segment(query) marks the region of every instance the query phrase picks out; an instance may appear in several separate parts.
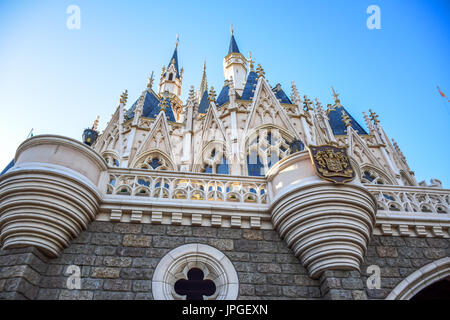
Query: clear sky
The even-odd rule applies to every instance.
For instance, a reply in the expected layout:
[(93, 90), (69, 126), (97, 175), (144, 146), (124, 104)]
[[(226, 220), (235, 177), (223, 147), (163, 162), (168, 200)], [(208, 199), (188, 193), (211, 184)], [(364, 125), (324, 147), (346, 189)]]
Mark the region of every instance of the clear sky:
[[(97, 115), (101, 116), (100, 127), (102, 131), (117, 106), (121, 91), (129, 89), (129, 107), (145, 88), (151, 71), (155, 71), (157, 87), (162, 65), (167, 65), (173, 52), (176, 34), (180, 36), (179, 61), (184, 70), (182, 98), (186, 100), (190, 84), (199, 87), (204, 58), (207, 62), (208, 83), (219, 91), (224, 83), (222, 61), (228, 50), (231, 21), (240, 51), (247, 56), (250, 50), (254, 60), (262, 65), (272, 86), (279, 82), (290, 96), (290, 83), (294, 79), (302, 97), (305, 93), (311, 99), (318, 97), (324, 106), (332, 102), (330, 87), (334, 86), (347, 110), (365, 127), (362, 112), (371, 108), (380, 115), (381, 124), (389, 136), (397, 141), (418, 181), (433, 178), (441, 179), (445, 187), (450, 188), (450, 103), (439, 95), (437, 85), (450, 97), (450, 1), (382, 0), (276, 1), (259, 0), (221, 1), (140, 1), (60, 0), (50, 1), (0, 0), (0, 132), (1, 136), (0, 171), (10, 162), (17, 147), (34, 127), (35, 134), (60, 134), (81, 140), (82, 130), (91, 126)], [(369, 30), (366, 25), (368, 5), (378, 5), (381, 11), (381, 30)], [(81, 11), (81, 29), (69, 30), (65, 24), (69, 16), (66, 12), (68, 5), (78, 5)]]

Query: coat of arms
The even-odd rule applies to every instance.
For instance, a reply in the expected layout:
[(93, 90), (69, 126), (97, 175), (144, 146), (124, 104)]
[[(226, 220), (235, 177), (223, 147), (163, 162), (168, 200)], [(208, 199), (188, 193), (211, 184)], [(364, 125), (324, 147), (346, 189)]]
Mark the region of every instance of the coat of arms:
[(339, 147), (328, 145), (324, 145), (320, 146), (310, 146), (309, 148), (311, 157), (316, 171), (319, 177), (333, 182), (342, 183), (352, 181), (355, 177), (355, 173), (349, 160), (346, 149), (345, 147)]

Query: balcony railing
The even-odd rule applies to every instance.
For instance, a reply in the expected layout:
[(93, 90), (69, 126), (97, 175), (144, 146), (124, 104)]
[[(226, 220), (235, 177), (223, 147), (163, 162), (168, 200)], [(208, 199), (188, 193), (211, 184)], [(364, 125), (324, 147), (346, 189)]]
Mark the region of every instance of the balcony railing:
[(449, 190), (429, 188), (419, 187), (411, 187), (382, 185), (365, 185), (370, 192), (374, 195), (378, 203), (378, 210), (397, 212), (420, 212), (440, 214), (448, 214), (450, 211), (450, 194)]
[(267, 203), (267, 184), (264, 178), (220, 175), (196, 173), (190, 173), (166, 171), (154, 171), (135, 169), (110, 169), (106, 193), (112, 195), (118, 195), (140, 197), (155, 199), (176, 199), (198, 201), (218, 201), (244, 203), (252, 203), (263, 204)]

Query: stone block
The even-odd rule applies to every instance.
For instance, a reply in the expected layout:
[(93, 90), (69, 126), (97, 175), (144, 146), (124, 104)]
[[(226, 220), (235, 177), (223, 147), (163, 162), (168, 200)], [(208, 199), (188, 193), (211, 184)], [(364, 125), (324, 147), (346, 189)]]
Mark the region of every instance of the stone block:
[(95, 267), (92, 272), (92, 275), (90, 275), (94, 278), (118, 278), (120, 274), (120, 268), (104, 267)]
[(383, 258), (388, 257), (398, 257), (398, 253), (396, 247), (382, 246), (377, 246), (376, 249), (376, 251), (379, 257)]
[(94, 295), (92, 291), (80, 290), (61, 290), (61, 292), (59, 296), (59, 300), (92, 300)]
[(212, 238), (208, 240), (209, 245), (210, 245), (216, 248), (221, 251), (230, 251), (234, 249), (234, 245), (233, 240), (229, 239), (218, 239)]
[(127, 234), (136, 234), (141, 233), (142, 229), (142, 225), (140, 224), (122, 223), (118, 223), (114, 225), (114, 232), (118, 233)]
[(131, 280), (117, 279), (107, 279), (105, 280), (104, 281), (103, 288), (108, 291), (130, 291), (131, 289), (132, 282)]
[(108, 267), (127, 267), (131, 265), (132, 261), (132, 259), (128, 257), (123, 257), (107, 256), (109, 257), (105, 257), (103, 261), (104, 265)]
[(151, 247), (152, 236), (140, 235), (127, 235), (129, 234), (123, 236), (123, 246), (130, 247), (138, 247), (140, 248)]
[(244, 229), (242, 234), (243, 238), (249, 240), (263, 240), (263, 234), (261, 230)]

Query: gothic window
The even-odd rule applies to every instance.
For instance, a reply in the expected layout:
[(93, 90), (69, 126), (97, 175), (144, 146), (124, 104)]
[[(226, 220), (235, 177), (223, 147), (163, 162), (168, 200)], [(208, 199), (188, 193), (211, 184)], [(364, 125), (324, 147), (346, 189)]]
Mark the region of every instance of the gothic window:
[(173, 80), (173, 74), (171, 73), (170, 72), (168, 80), (171, 81)]
[(113, 155), (109, 153), (108, 154), (104, 154), (103, 157), (107, 163), (109, 167), (119, 167), (120, 165), (120, 164), (117, 158)]
[(249, 176), (264, 176), (270, 168), (280, 160), (291, 154), (291, 150), (290, 145), (287, 139), (281, 135), (280, 131), (274, 128), (264, 129), (257, 131), (254, 135), (250, 137), (247, 152), (247, 167)]
[(204, 274), (202, 270), (198, 268), (193, 268), (188, 271), (187, 275), (187, 279), (180, 279), (175, 283), (174, 288), (176, 293), (182, 296), (186, 296), (186, 300), (204, 300), (204, 296), (212, 296), (216, 291), (216, 287), (215, 283), (211, 280), (204, 280)]
[(225, 254), (213, 247), (204, 244), (194, 243), (189, 243), (176, 248), (166, 254), (159, 262), (153, 274), (152, 285), (152, 291), (155, 300), (233, 300), (237, 298), (239, 290), (239, 281), (236, 270), (231, 262)]
[(361, 178), (361, 182), (369, 184), (377, 184), (381, 185), (385, 184), (389, 184), (385, 178), (381, 176), (381, 174), (374, 170), (370, 169), (366, 169), (362, 171), (364, 172), (363, 173)]
[(146, 158), (142, 161), (138, 162), (137, 168), (152, 170), (174, 170), (171, 165), (169, 160), (164, 156), (159, 153), (155, 152), (145, 157)]
[(206, 173), (219, 174), (229, 174), (229, 167), (223, 148), (212, 148), (211, 152), (205, 152), (203, 161), (203, 165), (202, 172)]

